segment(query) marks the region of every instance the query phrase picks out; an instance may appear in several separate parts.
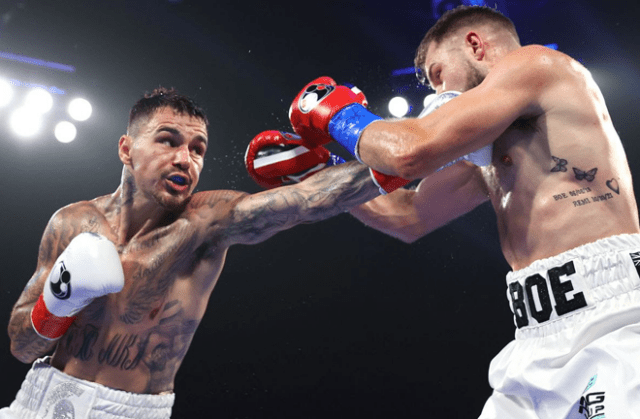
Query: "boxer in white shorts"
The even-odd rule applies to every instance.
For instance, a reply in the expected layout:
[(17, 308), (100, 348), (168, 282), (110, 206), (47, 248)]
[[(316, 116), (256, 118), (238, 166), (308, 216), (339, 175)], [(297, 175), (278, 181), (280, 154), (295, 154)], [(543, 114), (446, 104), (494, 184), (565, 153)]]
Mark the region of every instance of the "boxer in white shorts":
[(519, 418), (524, 419), (581, 418), (639, 418), (638, 401), (640, 394), (640, 294), (640, 235), (620, 235), (599, 240), (567, 251), (559, 255), (537, 261), (525, 268), (508, 274), (507, 281), (511, 306), (517, 328), (515, 340), (505, 347), (493, 360), (490, 367), (489, 379), (494, 392), (486, 404), (480, 418)]
[[(35, 363), (11, 407), (0, 411), (0, 417), (37, 418), (169, 418), (173, 402), (174, 380), (207, 307), (208, 299), (222, 271), (228, 248), (234, 244), (254, 244), (296, 225), (325, 219), (380, 195), (367, 167), (355, 162), (327, 169), (298, 184), (256, 194), (222, 190), (193, 193), (202, 170), (208, 142), (208, 123), (203, 111), (190, 99), (171, 89), (159, 88), (139, 100), (131, 109), (127, 133), (118, 140), (118, 152), (123, 165), (121, 183), (114, 193), (63, 207), (53, 215), (42, 237), (36, 270), (13, 308), (8, 329), (13, 356), (28, 364), (53, 350), (52, 358)], [(280, 141), (259, 135), (251, 144), (254, 151)], [(325, 167), (319, 160), (312, 166)]]
[[(509, 275), (509, 289), (519, 326), (517, 340), (496, 358), (491, 367), (491, 385), (496, 389), (482, 415), (482, 419), (563, 418), (597, 418), (606, 408), (606, 418), (640, 417), (640, 394), (634, 377), (640, 338), (633, 330), (640, 318), (635, 288), (637, 277), (627, 253), (639, 251), (634, 234), (640, 233), (637, 206), (627, 159), (601, 93), (588, 70), (566, 54), (538, 45), (522, 46), (512, 21), (496, 10), (488, 7), (460, 6), (445, 13), (427, 33), (418, 47), (415, 62), (420, 78), (440, 95), (454, 90), (462, 93), (423, 117), (385, 121), (368, 111), (355, 94), (324, 76), (306, 85), (290, 106), (290, 121), (298, 134), (308, 133), (310, 146), (333, 139), (376, 172), (420, 182), (415, 190), (400, 189), (351, 210), (352, 214), (371, 227), (410, 243), (490, 200), (495, 211), (502, 252), (515, 273)], [(439, 171), (443, 165), (492, 144), (491, 163), (485, 166), (465, 160)], [(610, 269), (611, 264), (624, 260), (626, 267)], [(546, 300), (545, 285), (551, 296)]]
[(14, 401), (9, 408), (0, 410), (0, 419), (36, 419), (119, 418), (154, 419), (170, 417), (175, 395), (171, 392), (164, 394), (139, 394), (116, 390), (96, 383), (76, 378), (63, 373), (49, 364), (50, 358), (46, 357), (35, 362), (32, 368), (28, 373)]

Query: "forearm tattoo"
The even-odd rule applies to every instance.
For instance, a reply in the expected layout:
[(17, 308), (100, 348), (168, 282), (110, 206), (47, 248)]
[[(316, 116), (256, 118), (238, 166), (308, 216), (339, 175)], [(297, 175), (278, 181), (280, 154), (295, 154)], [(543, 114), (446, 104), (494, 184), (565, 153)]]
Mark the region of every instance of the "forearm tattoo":
[(12, 351), (22, 362), (28, 362), (49, 352), (55, 345), (57, 341), (50, 341), (41, 337), (33, 330), (31, 322), (31, 310), (42, 293), (44, 277), (59, 255), (74, 237), (83, 232), (97, 232), (99, 227), (97, 217), (83, 217), (77, 224), (63, 222), (54, 216), (47, 226), (40, 245), (38, 256), (38, 270), (28, 282), (22, 294), (13, 309), (8, 328), (8, 332), (11, 342)]
[(234, 237), (242, 242), (255, 243), (263, 240), (278, 232), (298, 224), (315, 222), (326, 219), (346, 211), (379, 195), (378, 189), (372, 181), (367, 167), (356, 162), (344, 164), (321, 171), (300, 184), (279, 188), (250, 196), (233, 209), (233, 220), (226, 232), (229, 237)]

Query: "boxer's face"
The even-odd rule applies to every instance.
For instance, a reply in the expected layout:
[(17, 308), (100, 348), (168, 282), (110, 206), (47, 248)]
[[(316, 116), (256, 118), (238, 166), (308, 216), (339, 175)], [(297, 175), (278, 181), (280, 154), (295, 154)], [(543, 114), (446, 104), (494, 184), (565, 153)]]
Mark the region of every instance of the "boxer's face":
[(464, 46), (456, 36), (446, 39), (439, 43), (432, 42), (428, 48), (425, 61), (425, 68), (422, 69), (428, 80), (431, 87), (439, 94), (443, 92), (452, 90), (462, 92), (469, 90), (477, 86), (484, 80), (485, 74), (483, 74), (482, 68), (470, 57)]
[(130, 137), (129, 167), (134, 177), (138, 191), (169, 209), (177, 208), (189, 197), (197, 185), (204, 161), (204, 156), (207, 146), (207, 128), (204, 122), (199, 118), (177, 112), (171, 108), (165, 107), (159, 109), (142, 124), (135, 138)]

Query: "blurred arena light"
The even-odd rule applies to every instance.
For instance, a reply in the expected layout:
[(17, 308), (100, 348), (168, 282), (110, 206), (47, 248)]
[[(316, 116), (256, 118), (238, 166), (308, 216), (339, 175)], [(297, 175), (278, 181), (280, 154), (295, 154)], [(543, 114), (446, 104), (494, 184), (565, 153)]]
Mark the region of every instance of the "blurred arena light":
[(71, 122), (65, 121), (60, 121), (56, 126), (54, 132), (56, 138), (59, 142), (64, 143), (68, 143), (74, 140), (77, 134), (77, 130), (75, 126)]
[[(38, 135), (47, 136), (46, 132), (53, 133), (58, 142), (65, 143), (73, 141), (78, 133), (76, 125), (66, 120), (70, 117), (74, 120), (82, 122), (88, 120), (92, 114), (92, 105), (88, 100), (80, 97), (69, 98), (66, 91), (55, 86), (50, 86), (31, 81), (27, 82), (4, 76), (6, 78), (0, 78), (0, 107), (6, 107), (10, 103), (15, 104), (12, 108), (6, 110), (10, 128), (16, 136), (24, 138)], [(75, 67), (73, 66), (12, 53), (0, 51), (0, 60), (12, 61), (22, 64), (26, 64), (66, 73), (75, 73)], [(64, 117), (60, 112), (66, 113)], [(0, 118), (4, 116), (0, 112)]]
[(75, 72), (75, 67), (50, 61), (47, 61), (35, 58), (12, 53), (0, 51), (0, 59), (23, 63), (65, 72), (71, 73)]
[(26, 138), (27, 137), (32, 137), (40, 131), (42, 123), (42, 116), (31, 109), (27, 107), (21, 107), (12, 112), (9, 119), (9, 124), (14, 133), (20, 137)]
[(398, 118), (403, 117), (411, 110), (409, 104), (405, 98), (398, 96), (396, 96), (389, 101), (388, 107), (389, 111), (393, 116)]
[(30, 90), (27, 94), (25, 98), (25, 106), (30, 109), (34, 112), (42, 114), (46, 113), (50, 111), (53, 105), (53, 99), (52, 95), (41, 87), (37, 87)]
[(90, 103), (86, 99), (80, 98), (75, 98), (70, 101), (67, 109), (70, 116), (74, 119), (78, 121), (85, 121), (91, 116), (92, 112), (92, 107)]

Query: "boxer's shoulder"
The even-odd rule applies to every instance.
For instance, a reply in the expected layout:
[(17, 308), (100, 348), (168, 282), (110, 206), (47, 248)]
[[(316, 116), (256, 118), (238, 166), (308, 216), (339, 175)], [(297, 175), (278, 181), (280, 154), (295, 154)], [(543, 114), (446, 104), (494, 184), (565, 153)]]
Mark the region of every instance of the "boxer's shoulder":
[(581, 77), (586, 69), (577, 61), (565, 53), (540, 45), (529, 45), (517, 49), (511, 52), (493, 68), (498, 72), (511, 73), (515, 72), (523, 74), (524, 76), (537, 77), (543, 86), (550, 86), (550, 82)]
[(91, 231), (98, 232), (105, 219), (105, 214), (102, 208), (93, 201), (81, 201), (69, 204), (58, 209), (52, 216), (49, 222), (50, 227), (60, 229), (64, 227), (66, 230), (79, 232), (84, 231)]
[(234, 208), (237, 203), (244, 197), (250, 195), (245, 192), (230, 190), (214, 190), (208, 191), (198, 192), (192, 195), (185, 207), (184, 214), (187, 218), (194, 215), (206, 216), (205, 215), (212, 216), (210, 215), (224, 216)]
[(250, 196), (249, 193), (231, 190), (213, 190), (209, 191), (198, 192), (192, 195), (186, 205), (180, 217), (187, 221), (197, 229), (203, 230), (209, 241), (220, 229), (216, 227), (224, 227), (232, 220), (235, 210), (239, 203), (246, 197)]

